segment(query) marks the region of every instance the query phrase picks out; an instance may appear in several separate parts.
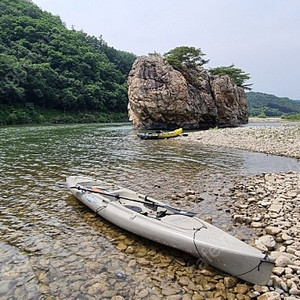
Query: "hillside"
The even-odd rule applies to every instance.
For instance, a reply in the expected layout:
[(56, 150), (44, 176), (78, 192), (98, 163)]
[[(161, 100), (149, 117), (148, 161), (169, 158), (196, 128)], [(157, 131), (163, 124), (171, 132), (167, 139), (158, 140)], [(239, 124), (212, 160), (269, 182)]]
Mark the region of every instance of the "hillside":
[[(68, 30), (63, 23), (60, 18), (42, 10), (37, 6), (29, 1), (23, 0), (1, 0), (0, 7), (0, 124), (7, 124), (36, 122), (32, 108), (42, 114), (44, 110), (57, 110), (63, 113), (94, 113), (104, 114), (117, 113), (126, 113), (127, 100), (127, 87), (126, 83), (127, 75), (136, 57), (134, 54), (117, 50), (107, 45), (103, 39), (90, 36), (81, 31)], [(32, 110), (30, 112), (26, 106)]]
[(256, 92), (249, 92), (245, 94), (247, 94), (247, 98), (249, 110), (249, 116), (265, 116), (270, 117), (287, 115), (300, 113), (300, 101), (292, 100), (286, 97), (282, 98), (274, 96), (274, 95)]

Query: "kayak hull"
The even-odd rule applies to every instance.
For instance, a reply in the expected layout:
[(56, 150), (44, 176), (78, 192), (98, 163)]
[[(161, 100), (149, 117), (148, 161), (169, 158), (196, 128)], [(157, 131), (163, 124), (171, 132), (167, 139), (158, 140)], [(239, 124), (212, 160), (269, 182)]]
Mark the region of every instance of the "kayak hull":
[(180, 128), (173, 131), (167, 132), (145, 133), (140, 133), (136, 134), (142, 139), (163, 139), (176, 137), (182, 134), (183, 130), (184, 129)]
[[(166, 208), (163, 203), (127, 189), (122, 188), (100, 181), (94, 181), (93, 179), (73, 176), (67, 178), (67, 185), (74, 196), (91, 209), (110, 222), (126, 230), (143, 237), (161, 244), (181, 250), (222, 271), (254, 284), (266, 284), (269, 280), (274, 263), (267, 256), (257, 249), (252, 247), (197, 217), (185, 215), (183, 211), (178, 210), (179, 213), (175, 213)], [(149, 199), (160, 205), (159, 207), (150, 207), (148, 203)]]

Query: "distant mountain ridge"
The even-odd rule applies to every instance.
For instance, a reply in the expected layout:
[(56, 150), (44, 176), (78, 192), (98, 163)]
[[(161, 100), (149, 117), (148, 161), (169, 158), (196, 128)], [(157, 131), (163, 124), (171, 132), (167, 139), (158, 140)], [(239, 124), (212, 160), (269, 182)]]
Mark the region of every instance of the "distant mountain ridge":
[(258, 116), (277, 117), (285, 115), (294, 114), (300, 113), (300, 101), (290, 99), (286, 97), (278, 97), (274, 95), (270, 94), (263, 93), (257, 92), (246, 92), (249, 111), (249, 116)]

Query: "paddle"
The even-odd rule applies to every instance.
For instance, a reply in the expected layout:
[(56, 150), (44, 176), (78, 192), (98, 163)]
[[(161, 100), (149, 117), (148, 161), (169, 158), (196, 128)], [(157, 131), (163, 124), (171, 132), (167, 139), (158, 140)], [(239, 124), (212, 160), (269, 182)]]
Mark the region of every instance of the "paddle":
[(125, 197), (118, 195), (111, 194), (107, 192), (106, 193), (104, 188), (103, 190), (105, 191), (98, 190), (94, 190), (89, 188), (85, 188), (80, 186), (74, 186), (70, 188), (72, 188), (93, 193), (101, 194), (106, 196), (113, 197), (117, 199), (129, 200), (130, 201), (140, 203), (151, 206), (152, 207), (161, 207), (166, 209), (176, 214), (192, 217), (196, 215), (196, 213), (188, 211), (184, 211), (173, 207), (168, 205), (158, 203), (150, 200), (145, 195), (145, 200), (132, 199), (132, 198)]

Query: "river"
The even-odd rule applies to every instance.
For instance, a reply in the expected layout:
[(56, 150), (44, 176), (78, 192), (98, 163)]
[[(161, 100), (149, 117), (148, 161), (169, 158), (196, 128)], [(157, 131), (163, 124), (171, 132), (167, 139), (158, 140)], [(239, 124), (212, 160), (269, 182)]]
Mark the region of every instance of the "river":
[[(175, 295), (184, 296), (188, 289), (180, 278), (180, 274), (192, 281), (196, 289), (209, 283), (208, 275), (198, 270), (194, 259), (180, 252), (150, 242), (117, 228), (98, 217), (75, 199), (63, 186), (66, 177), (72, 175), (83, 175), (95, 177), (120, 184), (172, 204), (196, 211), (202, 217), (211, 216), (214, 224), (236, 234), (236, 229), (230, 228), (231, 215), (225, 213), (226, 208), (220, 208), (223, 198), (230, 186), (232, 177), (265, 172), (274, 172), (298, 170), (300, 164), (295, 160), (282, 157), (216, 147), (202, 147), (180, 143), (176, 139), (160, 140), (140, 140), (129, 124), (113, 124), (105, 125), (93, 124), (91, 125), (73, 125), (6, 127), (0, 128), (0, 184), (1, 188), (0, 203), (0, 299), (95, 299), (110, 299), (117, 295), (126, 299), (149, 298), (157, 299)], [(184, 196), (186, 190), (193, 190), (197, 197), (196, 201), (188, 202)], [(240, 228), (247, 238), (251, 240), (251, 230), (244, 228)], [(219, 272), (211, 270), (214, 277)]]

